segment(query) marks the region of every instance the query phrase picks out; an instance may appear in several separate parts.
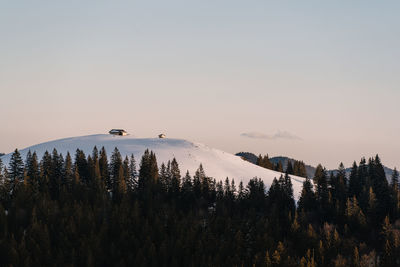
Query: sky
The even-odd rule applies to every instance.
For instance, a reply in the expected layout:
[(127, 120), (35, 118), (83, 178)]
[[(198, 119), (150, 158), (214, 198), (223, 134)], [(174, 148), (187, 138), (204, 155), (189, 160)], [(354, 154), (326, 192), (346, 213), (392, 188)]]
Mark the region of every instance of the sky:
[(113, 128), (123, 128), (136, 137), (154, 137), (163, 131), (168, 137), (181, 138), (199, 142), (233, 153), (243, 151), (296, 158), (313, 165), (321, 163), (328, 168), (336, 168), (342, 161), (347, 167), (362, 157), (373, 156), (378, 153), (387, 167), (400, 167), (399, 115), (400, 81), (400, 1), (240, 1), (232, 0), (176, 1), (0, 1), (0, 152), (6, 153), (38, 143), (65, 137), (104, 133)]

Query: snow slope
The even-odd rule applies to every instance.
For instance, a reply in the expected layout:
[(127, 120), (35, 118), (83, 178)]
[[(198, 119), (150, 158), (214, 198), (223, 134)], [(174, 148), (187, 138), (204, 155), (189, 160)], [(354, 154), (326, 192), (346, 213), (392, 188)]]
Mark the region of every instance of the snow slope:
[[(73, 159), (76, 149), (80, 148), (87, 155), (91, 153), (95, 145), (99, 150), (104, 146), (108, 154), (109, 159), (115, 147), (117, 147), (123, 157), (133, 154), (139, 164), (142, 155), (146, 149), (152, 150), (156, 155), (158, 163), (166, 162), (174, 157), (177, 159), (182, 174), (183, 176), (188, 169), (192, 176), (202, 162), (206, 175), (222, 181), (227, 177), (230, 179), (234, 178), (237, 186), (241, 180), (246, 185), (251, 178), (256, 177), (262, 178), (268, 189), (274, 178), (279, 178), (281, 173), (266, 169), (255, 165), (243, 160), (239, 157), (226, 152), (208, 147), (202, 144), (192, 142), (180, 139), (138, 138), (130, 136), (118, 136), (106, 134), (100, 134), (86, 136), (67, 138), (43, 143), (20, 150), (22, 158), (25, 159), (26, 155), (29, 150), (38, 154), (40, 160), (46, 150), (51, 152), (54, 148), (65, 156), (69, 150)], [(293, 189), (295, 198), (299, 198), (304, 178), (292, 176)], [(12, 154), (7, 154), (1, 158), (4, 164), (7, 165)]]

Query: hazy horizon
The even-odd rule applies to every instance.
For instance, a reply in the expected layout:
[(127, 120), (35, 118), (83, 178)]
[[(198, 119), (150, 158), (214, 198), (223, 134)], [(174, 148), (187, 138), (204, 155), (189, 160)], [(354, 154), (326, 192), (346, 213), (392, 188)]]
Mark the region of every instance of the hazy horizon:
[(112, 128), (123, 128), (137, 137), (154, 137), (163, 131), (169, 137), (188, 139), (233, 153), (243, 151), (295, 158), (313, 165), (321, 163), (328, 168), (336, 168), (341, 161), (349, 168), (354, 161), (379, 154), (384, 164), (391, 168), (400, 166), (399, 116), (400, 18), (397, 13), (400, 3), (393, 1), (326, 2), (206, 1), (199, 2), (177, 1), (128, 2), (124, 1), (82, 3), (81, 1), (55, 2), (8, 1), (2, 3), (0, 11), (1, 56), (0, 69), (1, 113), (0, 152), (4, 153), (54, 139), (92, 134), (105, 133)]

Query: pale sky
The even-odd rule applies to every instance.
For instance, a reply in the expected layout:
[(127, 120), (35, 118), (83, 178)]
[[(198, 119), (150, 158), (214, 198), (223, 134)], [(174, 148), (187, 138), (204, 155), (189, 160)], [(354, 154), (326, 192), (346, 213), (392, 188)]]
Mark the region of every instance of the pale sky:
[(203, 143), (232, 153), (246, 151), (274, 156), (283, 155), (303, 160), (312, 165), (320, 163), (329, 168), (335, 168), (342, 160), (347, 167), (355, 160), (379, 154), (387, 167), (400, 167), (399, 114), (400, 76), (400, 1), (233, 1), (188, 1), (0, 1), (0, 152), (6, 153), (42, 142), (60, 138), (108, 132), (112, 128), (123, 128), (138, 137), (154, 137), (162, 131), (169, 137), (182, 138)]

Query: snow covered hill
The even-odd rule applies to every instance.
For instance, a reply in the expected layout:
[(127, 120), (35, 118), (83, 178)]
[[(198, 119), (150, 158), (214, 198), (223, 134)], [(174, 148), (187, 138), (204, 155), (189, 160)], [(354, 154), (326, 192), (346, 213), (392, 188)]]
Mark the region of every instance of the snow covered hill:
[[(75, 153), (78, 148), (84, 151), (86, 155), (91, 154), (95, 145), (99, 149), (104, 146), (110, 158), (110, 156), (116, 146), (123, 157), (133, 154), (139, 164), (142, 155), (146, 149), (152, 150), (156, 155), (158, 163), (166, 162), (174, 157), (178, 160), (182, 176), (188, 169), (192, 176), (197, 169), (202, 163), (207, 175), (218, 180), (225, 180), (226, 176), (230, 179), (234, 178), (237, 186), (241, 180), (246, 185), (251, 178), (256, 177), (262, 178), (268, 189), (274, 178), (279, 178), (281, 173), (259, 167), (246, 161), (235, 155), (219, 150), (211, 148), (201, 144), (179, 139), (137, 138), (130, 136), (118, 136), (106, 134), (100, 134), (86, 136), (67, 138), (43, 143), (20, 150), (21, 156), (25, 159), (26, 155), (29, 150), (38, 154), (40, 160), (46, 150), (51, 152), (54, 148), (65, 156), (68, 150), (73, 158)], [(292, 180), (295, 198), (299, 198), (304, 178), (292, 176)], [(8, 154), (1, 157), (4, 164), (7, 165), (12, 154)]]

